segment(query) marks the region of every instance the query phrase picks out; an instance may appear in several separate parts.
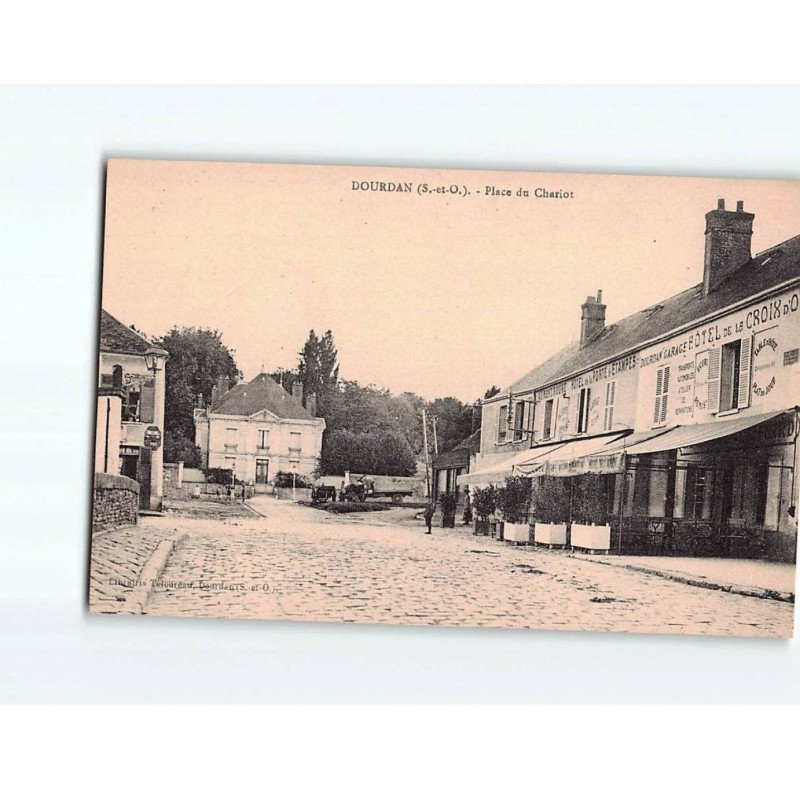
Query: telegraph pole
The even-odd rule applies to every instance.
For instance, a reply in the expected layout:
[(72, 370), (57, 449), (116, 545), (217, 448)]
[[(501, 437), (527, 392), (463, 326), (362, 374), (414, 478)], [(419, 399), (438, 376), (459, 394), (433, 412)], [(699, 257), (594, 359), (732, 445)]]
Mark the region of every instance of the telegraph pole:
[(438, 455), (439, 452), (438, 447), (437, 424), (437, 419), (436, 415), (433, 415), (432, 420), (432, 424), (434, 444), (434, 454)]
[(427, 417), (425, 409), (423, 405), (422, 411), (423, 433), (424, 450), (425, 454), (426, 484), (427, 497), (431, 498), (431, 485), (430, 466), (427, 431)]

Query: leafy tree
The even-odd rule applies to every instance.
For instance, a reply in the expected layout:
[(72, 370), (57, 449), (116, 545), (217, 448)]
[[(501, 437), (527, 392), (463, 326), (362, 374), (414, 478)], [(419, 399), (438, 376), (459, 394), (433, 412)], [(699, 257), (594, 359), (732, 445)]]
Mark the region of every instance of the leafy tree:
[(315, 393), (317, 397), (317, 408), (320, 415), (325, 416), (326, 405), (330, 396), (336, 389), (339, 375), (338, 352), (335, 346), (332, 333), (329, 329), (320, 339), (312, 328), (305, 344), (299, 354), (299, 360), (297, 374), (304, 387), (304, 399), (310, 394)]
[(182, 461), (186, 467), (197, 468), (201, 467), (201, 452), (199, 446), (195, 445), (194, 440), (189, 440), (183, 433), (167, 430), (166, 429), (164, 439), (164, 450), (165, 460), (169, 462), (175, 462)]
[(473, 432), (473, 407), (464, 403), (453, 397), (438, 398), (428, 404), (427, 412), (430, 418), (436, 420), (436, 431), (438, 443), (438, 451), (442, 453), (451, 450)]
[(293, 385), (296, 381), (301, 381), (301, 378), (297, 370), (290, 370), (282, 368), (277, 369), (268, 375), (291, 394)]
[(501, 392), (500, 386), (492, 385), (484, 394), (483, 399), (489, 399), (495, 396)]
[(155, 342), (170, 353), (166, 368), (165, 407), (165, 461), (186, 460), (181, 458), (194, 443), (195, 435), (193, 412), (199, 402), (210, 403), (212, 389), (219, 378), (225, 377), (230, 388), (242, 377), (234, 358), (234, 352), (225, 346), (218, 331), (204, 328), (187, 327), (181, 328), (173, 327), (168, 333)]
[(328, 475), (341, 475), (348, 471), (356, 473), (410, 476), (416, 472), (416, 459), (408, 444), (402, 436), (391, 432), (359, 433), (346, 430), (332, 430), (325, 433), (321, 461), (321, 473)]

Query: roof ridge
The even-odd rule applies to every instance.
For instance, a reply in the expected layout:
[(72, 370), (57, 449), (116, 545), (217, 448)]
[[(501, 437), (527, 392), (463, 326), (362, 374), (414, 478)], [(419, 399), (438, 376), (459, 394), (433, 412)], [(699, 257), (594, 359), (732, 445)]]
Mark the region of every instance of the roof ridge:
[(131, 326), (124, 323), (112, 314), (106, 309), (101, 307), (101, 311), (109, 317), (115, 322), (139, 338), (149, 346), (153, 346), (154, 342), (146, 337), (140, 332), (136, 330)]

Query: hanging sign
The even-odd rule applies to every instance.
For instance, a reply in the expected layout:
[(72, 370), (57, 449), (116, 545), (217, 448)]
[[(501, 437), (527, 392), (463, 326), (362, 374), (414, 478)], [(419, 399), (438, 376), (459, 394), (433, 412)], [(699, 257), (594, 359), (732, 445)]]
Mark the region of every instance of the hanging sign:
[(151, 425), (146, 428), (143, 441), (145, 446), (154, 451), (160, 448), (162, 440), (161, 432), (158, 426)]

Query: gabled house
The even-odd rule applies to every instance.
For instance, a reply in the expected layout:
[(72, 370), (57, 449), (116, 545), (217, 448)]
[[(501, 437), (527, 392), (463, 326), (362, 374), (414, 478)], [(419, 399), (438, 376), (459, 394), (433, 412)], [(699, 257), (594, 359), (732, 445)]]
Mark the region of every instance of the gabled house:
[(214, 388), (209, 406), (195, 409), (194, 416), (196, 435), (195, 442), (201, 449), (202, 467), (230, 469), (237, 480), (254, 484), (257, 490), (265, 491), (278, 472), (291, 472), (308, 479), (312, 478), (320, 457), (325, 421), (316, 415), (316, 398), (312, 393), (303, 405), (301, 383), (295, 383), (291, 394), (265, 373), (261, 373), (248, 383), (240, 383), (229, 389), (224, 378)]
[(99, 338), (99, 379), (95, 447), (95, 471), (99, 473), (121, 474), (139, 483), (139, 505), (142, 510), (159, 510), (162, 504), (163, 490), (163, 446), (166, 351), (156, 346), (137, 331), (125, 325), (105, 310), (101, 310)]

